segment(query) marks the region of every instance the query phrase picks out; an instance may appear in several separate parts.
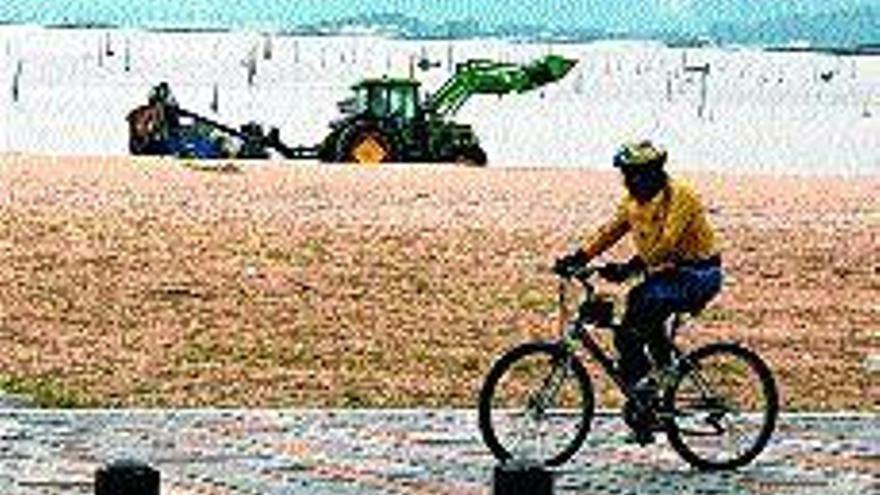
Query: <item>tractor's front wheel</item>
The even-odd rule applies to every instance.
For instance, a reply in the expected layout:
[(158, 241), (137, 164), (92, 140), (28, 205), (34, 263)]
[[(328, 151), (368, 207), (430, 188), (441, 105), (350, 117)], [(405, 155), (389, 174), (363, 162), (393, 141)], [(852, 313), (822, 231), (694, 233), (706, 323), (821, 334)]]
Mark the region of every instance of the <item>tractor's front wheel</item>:
[(457, 163), (467, 166), (482, 167), (487, 165), (487, 157), (485, 152), (480, 146), (471, 146), (473, 147), (466, 148), (458, 152), (455, 161)]

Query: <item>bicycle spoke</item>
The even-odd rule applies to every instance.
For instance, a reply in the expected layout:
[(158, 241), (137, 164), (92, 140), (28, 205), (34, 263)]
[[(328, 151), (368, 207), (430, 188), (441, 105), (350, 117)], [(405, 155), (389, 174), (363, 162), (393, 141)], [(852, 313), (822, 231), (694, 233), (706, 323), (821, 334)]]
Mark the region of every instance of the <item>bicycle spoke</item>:
[(728, 452), (732, 452), (736, 455), (738, 455), (740, 450), (737, 441), (736, 434), (728, 434), (734, 431), (730, 429), (728, 424), (728, 429), (722, 429), (721, 433), (723, 440), (727, 447)]
[[(580, 364), (579, 372), (575, 373), (571, 358), (558, 353), (558, 349), (548, 344), (537, 344), (523, 347), (526, 351), (504, 363), (491, 387), (491, 398), (481, 397), (481, 429), (485, 438), (488, 417), (492, 435), (487, 441), (494, 452), (504, 453), (499, 457), (525, 457), (538, 462), (558, 462), (571, 455), (583, 440), (588, 423), (583, 420), (586, 411), (592, 412), (592, 396), (585, 396), (585, 390), (591, 392), (585, 370)], [(563, 410), (571, 410), (576, 414), (560, 415)]]
[(536, 458), (539, 459), (544, 459), (544, 455), (546, 451), (546, 444), (545, 446), (547, 432), (545, 428), (547, 423), (542, 422), (537, 425), (538, 433), (537, 455)]
[(754, 457), (765, 445), (769, 436), (776, 413), (775, 388), (764, 366), (762, 373), (756, 368), (758, 360), (753, 354), (733, 344), (719, 344), (708, 346), (695, 353), (690, 362), (691, 366), (671, 391), (670, 404), (673, 414), (669, 439), (672, 446), (690, 462), (701, 467), (720, 468), (741, 465)]
[(734, 445), (735, 452), (738, 457), (742, 452), (743, 446), (748, 446), (748, 438), (744, 434), (741, 428), (734, 423), (731, 419), (726, 417), (722, 419), (726, 424), (726, 431), (730, 433), (728, 436)]
[(523, 412), (518, 418), (513, 418), (513, 422), (517, 423), (515, 428), (513, 428), (514, 433), (510, 445), (510, 450), (515, 456), (520, 450), (520, 445), (523, 440), (523, 435), (525, 434), (527, 425), (524, 423), (527, 419), (527, 412)]

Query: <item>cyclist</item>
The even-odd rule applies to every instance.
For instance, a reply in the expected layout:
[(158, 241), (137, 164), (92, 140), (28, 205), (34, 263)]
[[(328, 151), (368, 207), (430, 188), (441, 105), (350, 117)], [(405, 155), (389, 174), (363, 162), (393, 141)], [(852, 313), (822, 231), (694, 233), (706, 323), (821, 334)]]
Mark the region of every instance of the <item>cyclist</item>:
[[(721, 262), (714, 230), (708, 221), (705, 209), (695, 190), (687, 184), (669, 177), (664, 168), (667, 158), (667, 151), (647, 140), (623, 144), (614, 156), (614, 166), (621, 171), (626, 192), (613, 217), (589, 236), (577, 250), (556, 260), (554, 270), (558, 275), (567, 276), (612, 246), (628, 232), (632, 233), (637, 254), (625, 263), (609, 263), (598, 273), (611, 282), (623, 282), (634, 274), (645, 273), (645, 278), (628, 292), (621, 328), (614, 333), (614, 344), (619, 357), (618, 369), (625, 382), (646, 400), (655, 400), (656, 384), (646, 377), (651, 366), (644, 349), (646, 343), (656, 366), (667, 366), (670, 356), (669, 344), (663, 332), (663, 323), (672, 312), (697, 311), (720, 291), (722, 282)], [(630, 424), (634, 431), (635, 440), (642, 444), (653, 442), (650, 420), (641, 425)]]

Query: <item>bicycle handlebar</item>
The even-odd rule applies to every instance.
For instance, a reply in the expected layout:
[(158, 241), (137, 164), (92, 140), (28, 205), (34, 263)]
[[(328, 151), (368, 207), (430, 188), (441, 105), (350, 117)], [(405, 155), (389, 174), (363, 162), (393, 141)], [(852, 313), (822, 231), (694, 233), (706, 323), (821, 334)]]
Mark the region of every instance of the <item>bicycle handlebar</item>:
[(576, 270), (573, 274), (573, 278), (574, 278), (583, 283), (586, 283), (588, 279), (605, 266), (591, 265), (584, 265)]
[(605, 265), (583, 265), (575, 270), (567, 276), (558, 275), (560, 279), (565, 281), (576, 280), (582, 284), (585, 288), (593, 286), (589, 281), (590, 278), (601, 269)]
[[(589, 281), (590, 277), (599, 272), (608, 266), (616, 264), (612, 262), (602, 265), (584, 265), (576, 269), (572, 273), (567, 276), (563, 276), (559, 275), (560, 278), (564, 280), (576, 280), (586, 287), (591, 285)], [(637, 272), (633, 273), (645, 273), (644, 269)]]

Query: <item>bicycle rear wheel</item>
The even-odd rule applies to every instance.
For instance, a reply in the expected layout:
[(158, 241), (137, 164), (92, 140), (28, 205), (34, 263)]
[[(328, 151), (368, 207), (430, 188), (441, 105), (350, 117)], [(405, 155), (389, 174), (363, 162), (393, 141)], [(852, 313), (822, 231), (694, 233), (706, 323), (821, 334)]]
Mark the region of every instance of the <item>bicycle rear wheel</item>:
[(594, 402), (591, 382), (583, 365), (575, 356), (554, 343), (535, 342), (521, 345), (505, 353), (493, 366), (486, 378), (479, 396), (479, 427), (484, 441), (498, 460), (503, 462), (514, 459), (536, 462), (549, 466), (559, 465), (570, 459), (585, 440), (593, 414)]
[(774, 429), (779, 410), (777, 389), (770, 369), (757, 354), (735, 343), (716, 343), (699, 348), (682, 358), (682, 368), (677, 380), (664, 397), (664, 409), (669, 412), (665, 418), (669, 443), (688, 463), (701, 470), (720, 470), (735, 469), (751, 462), (766, 446)]

